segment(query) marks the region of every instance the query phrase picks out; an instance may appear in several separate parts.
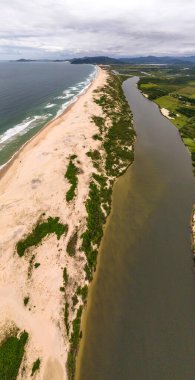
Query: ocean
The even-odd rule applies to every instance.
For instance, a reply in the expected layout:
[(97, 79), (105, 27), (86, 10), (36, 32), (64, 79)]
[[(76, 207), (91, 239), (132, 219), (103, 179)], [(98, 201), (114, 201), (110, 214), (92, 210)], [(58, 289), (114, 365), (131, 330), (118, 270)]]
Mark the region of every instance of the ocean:
[(91, 65), (72, 65), (68, 62), (1, 62), (0, 65), (0, 167), (6, 164), (22, 146), (38, 132), (45, 124), (59, 116), (70, 104), (74, 102), (77, 98), (90, 84), (97, 73), (97, 68)]

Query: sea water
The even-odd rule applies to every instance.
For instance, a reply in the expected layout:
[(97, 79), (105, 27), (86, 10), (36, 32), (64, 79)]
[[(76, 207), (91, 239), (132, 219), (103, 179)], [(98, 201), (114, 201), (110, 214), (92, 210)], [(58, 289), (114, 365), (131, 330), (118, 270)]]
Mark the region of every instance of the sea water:
[(22, 146), (38, 132), (45, 124), (59, 116), (71, 103), (75, 102), (79, 95), (86, 90), (97, 73), (97, 67), (90, 65), (72, 65), (68, 62), (1, 62), (0, 65), (0, 167), (6, 164)]

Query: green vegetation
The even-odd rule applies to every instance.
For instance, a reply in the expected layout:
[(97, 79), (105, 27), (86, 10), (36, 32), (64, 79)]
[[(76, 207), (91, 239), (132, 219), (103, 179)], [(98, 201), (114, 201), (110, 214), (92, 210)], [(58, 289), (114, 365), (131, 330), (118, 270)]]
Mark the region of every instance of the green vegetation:
[(31, 376), (33, 376), (35, 372), (39, 370), (40, 366), (40, 362), (41, 364), (39, 357), (33, 364)]
[(165, 108), (169, 110), (169, 116), (172, 117), (171, 122), (178, 128), (184, 143), (187, 146), (191, 153), (193, 166), (195, 172), (195, 141), (194, 137), (195, 133), (195, 69), (193, 65), (187, 70), (181, 66), (173, 66), (156, 69), (152, 68), (147, 68), (150, 73), (150, 76), (145, 76), (140, 78), (139, 85), (140, 90), (147, 94), (148, 94), (149, 99), (154, 100), (161, 108)]
[(67, 367), (69, 380), (73, 380), (74, 379), (75, 369), (75, 361), (78, 348), (79, 341), (81, 336), (80, 330), (81, 318), (83, 308), (84, 307), (80, 306), (77, 312), (77, 315), (74, 321), (73, 322), (73, 330), (71, 335), (70, 342), (71, 345), (70, 350), (68, 354)]
[(78, 302), (78, 298), (76, 294), (72, 297), (73, 306), (77, 306), (76, 305)]
[(0, 379), (3, 380), (16, 380), (18, 373), (22, 360), (24, 354), (24, 350), (28, 337), (28, 333), (24, 331), (20, 336), (18, 339), (17, 336), (11, 336), (7, 338), (1, 343), (0, 348)]
[[(122, 89), (122, 82), (126, 77), (124, 78), (110, 74), (107, 84), (102, 88), (96, 90), (95, 102), (102, 107), (104, 117), (93, 116), (92, 120), (98, 127), (100, 135), (104, 140), (103, 145), (106, 155), (106, 161), (104, 170), (107, 176), (99, 175), (94, 173), (90, 186), (89, 196), (86, 202), (87, 215), (87, 229), (82, 236), (82, 246), (87, 258), (87, 264), (85, 268), (87, 280), (91, 280), (93, 272), (96, 266), (97, 252), (103, 233), (103, 226), (110, 211), (111, 197), (111, 187), (114, 179), (122, 174), (133, 160), (133, 152), (128, 147), (133, 145), (135, 137), (135, 133), (132, 127), (132, 115)], [(102, 163), (101, 153), (97, 150), (86, 153), (92, 160), (95, 168), (100, 170)], [(109, 177), (109, 184), (107, 184), (107, 177)]]
[(84, 285), (81, 289), (80, 285), (77, 289), (77, 295), (81, 295), (83, 303), (85, 303), (87, 299), (88, 290), (88, 286), (86, 285)]
[(101, 155), (99, 151), (97, 150), (95, 150), (91, 151), (93, 150), (90, 151), (86, 153), (88, 157), (90, 157), (92, 159), (93, 165), (98, 171), (100, 171), (101, 159)]
[(97, 254), (97, 250), (92, 247), (95, 245), (99, 245), (103, 234), (103, 225), (105, 222), (105, 216), (103, 213), (101, 206), (101, 200), (100, 191), (95, 183), (91, 182), (90, 186), (89, 197), (86, 202), (87, 218), (87, 230), (83, 233), (82, 238), (83, 239), (82, 244), (82, 248), (86, 255), (87, 260), (88, 264), (88, 277), (89, 281), (92, 277), (92, 274), (95, 269), (96, 263)]
[(173, 118), (171, 122), (178, 128), (185, 145), (188, 147), (191, 153), (193, 165), (195, 168), (195, 144), (193, 129), (195, 113), (195, 65), (190, 65), (187, 69), (182, 65), (172, 65), (160, 67), (159, 66), (129, 65), (119, 66), (114, 70), (118, 70), (121, 73), (127, 73), (130, 75), (138, 75), (140, 79), (138, 86), (143, 93), (147, 94), (149, 98), (157, 103), (161, 108), (165, 108), (169, 110), (169, 116)]
[(93, 116), (93, 120), (104, 137), (104, 144), (103, 144), (106, 154), (106, 166), (105, 168), (108, 176), (116, 177), (122, 174), (122, 173), (134, 159), (133, 152), (127, 148), (134, 144), (135, 132), (132, 126), (132, 115), (122, 89), (122, 82), (126, 77), (110, 75), (107, 84), (96, 93), (101, 96), (97, 98), (94, 101), (101, 106), (104, 114), (104, 119), (95, 119)]
[(65, 267), (63, 271), (63, 277), (64, 285), (66, 286), (68, 282), (68, 275), (66, 267)]
[(41, 222), (40, 222), (26, 238), (18, 242), (16, 247), (18, 255), (22, 257), (27, 249), (33, 246), (37, 246), (47, 235), (54, 233), (56, 234), (58, 241), (62, 235), (67, 233), (68, 229), (68, 225), (63, 225), (63, 224), (59, 222), (59, 217), (54, 217), (56, 218), (49, 217), (47, 221)]
[(75, 165), (73, 161), (77, 157), (76, 155), (72, 155), (70, 158), (70, 160), (65, 176), (65, 178), (67, 178), (71, 185), (71, 186), (66, 195), (66, 199), (68, 203), (70, 201), (75, 197), (76, 187), (77, 189), (78, 180), (77, 176), (79, 172), (79, 170)]
[(104, 129), (104, 118), (99, 116), (94, 115), (93, 117), (92, 115), (92, 121), (98, 126), (100, 134), (102, 134)]
[[(97, 170), (99, 174), (93, 173), (90, 185), (88, 198), (85, 205), (87, 212), (86, 229), (82, 235), (82, 249), (86, 256), (87, 262), (85, 266), (86, 279), (91, 282), (96, 266), (98, 250), (103, 233), (103, 226), (110, 211), (111, 203), (112, 186), (115, 178), (123, 174), (133, 159), (133, 152), (130, 148), (134, 145), (135, 133), (132, 126), (132, 115), (122, 89), (122, 81), (127, 78), (124, 76), (119, 77), (110, 73), (108, 81), (105, 86), (94, 91), (95, 96), (94, 101), (101, 106), (103, 113), (102, 117), (93, 115), (92, 120), (98, 128), (99, 133), (93, 136), (96, 139), (102, 141), (102, 147), (100, 151), (96, 149), (92, 151), (87, 152), (87, 156), (91, 158), (93, 165)], [(82, 311), (81, 305), (77, 312), (76, 318), (73, 322), (73, 330), (70, 340), (70, 350), (68, 356), (67, 367), (69, 380), (74, 379), (75, 367), (75, 361), (79, 343), (79, 340), (81, 336), (80, 327)], [(78, 295), (82, 300), (84, 304), (86, 302), (88, 290), (88, 285), (82, 287), (78, 287), (76, 293), (73, 297), (73, 307), (78, 301)]]
[(67, 333), (68, 336), (69, 334), (69, 321), (68, 323), (69, 315), (69, 305), (67, 301), (65, 304), (64, 318), (65, 324), (65, 325)]
[(94, 140), (98, 140), (102, 141), (102, 137), (98, 134), (96, 134), (92, 136)]
[(101, 159), (101, 155), (99, 151), (98, 150), (95, 150), (87, 152), (87, 156), (89, 157), (94, 161), (100, 160)]
[(71, 236), (67, 245), (67, 252), (69, 255), (70, 256), (74, 256), (76, 252), (77, 238), (78, 240), (78, 234), (77, 229), (72, 236)]
[(40, 263), (36, 262), (34, 265), (35, 268), (38, 268), (40, 265)]
[(33, 254), (30, 259), (29, 262), (28, 273), (28, 277), (29, 279), (31, 275), (33, 270), (35, 258), (35, 255)]
[(27, 305), (29, 301), (29, 297), (27, 297), (29, 296), (25, 297), (23, 303), (24, 301), (24, 306), (26, 306)]

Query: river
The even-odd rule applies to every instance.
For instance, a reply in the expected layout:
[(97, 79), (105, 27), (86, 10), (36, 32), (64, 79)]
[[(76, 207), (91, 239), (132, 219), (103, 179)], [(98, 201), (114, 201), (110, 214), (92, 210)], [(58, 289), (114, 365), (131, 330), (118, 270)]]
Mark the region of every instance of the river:
[(135, 162), (114, 185), (112, 211), (107, 223), (100, 250), (97, 272), (90, 290), (88, 304), (84, 322), (84, 333), (79, 353), (76, 378), (80, 380), (195, 380), (195, 278), (192, 272), (192, 261), (190, 231), (190, 220), (193, 202), (195, 198), (195, 182), (193, 177), (190, 156), (182, 141), (176, 128), (160, 112), (157, 106), (144, 97), (137, 88), (138, 78), (134, 77), (124, 82), (123, 89), (132, 110), (137, 137), (135, 148)]

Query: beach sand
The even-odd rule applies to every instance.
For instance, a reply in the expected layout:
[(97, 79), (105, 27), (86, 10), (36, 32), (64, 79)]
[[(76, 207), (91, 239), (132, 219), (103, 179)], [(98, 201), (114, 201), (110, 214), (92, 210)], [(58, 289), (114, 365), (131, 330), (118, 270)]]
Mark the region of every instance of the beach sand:
[[(48, 380), (66, 380), (65, 365), (69, 348), (69, 344), (64, 322), (64, 315), (65, 295), (59, 290), (63, 285), (63, 268), (67, 268), (69, 279), (68, 287), (65, 292), (67, 300), (73, 296), (78, 285), (84, 286), (85, 282), (85, 275), (84, 268), (86, 261), (84, 253), (79, 250), (80, 237), (85, 228), (86, 222), (86, 215), (85, 202), (88, 195), (90, 179), (94, 168), (90, 158), (85, 154), (92, 149), (99, 149), (100, 141), (94, 140), (92, 136), (98, 132), (96, 125), (91, 120), (92, 115), (102, 115), (102, 110), (93, 100), (93, 91), (106, 83), (108, 73), (100, 69), (98, 75), (86, 93), (82, 95), (72, 107), (57, 119), (53, 121), (29, 142), (15, 158), (0, 180), (0, 227), (1, 231), (0, 246), (0, 341), (4, 338), (5, 330), (15, 324), (21, 331), (26, 330), (29, 334), (25, 355), (18, 379), (30, 379), (33, 362), (39, 357), (41, 361), (40, 371), (32, 378)], [(43, 213), (46, 220), (49, 216), (60, 217), (60, 221), (69, 226), (68, 234), (59, 240), (52, 234), (45, 238), (39, 246), (31, 248), (23, 257), (19, 257), (16, 251), (17, 242), (30, 233)], [(78, 157), (74, 160), (79, 169), (77, 193), (73, 201), (66, 203), (66, 194), (69, 189), (70, 185), (65, 176), (69, 161), (69, 157), (74, 154)], [(66, 252), (66, 247), (69, 239), (77, 227), (79, 234), (76, 256), (70, 257)], [(40, 263), (39, 267), (30, 266), (29, 262), (32, 255), (36, 255), (34, 262)], [(76, 310), (70, 310), (69, 321), (73, 320), (76, 314)], [(24, 297), (29, 297), (29, 303), (24, 307)], [(21, 374), (23, 365), (26, 371)]]
[(169, 112), (170, 112), (168, 109), (164, 108), (160, 108), (160, 110), (163, 115), (169, 119), (174, 119), (174, 118), (169, 116)]

